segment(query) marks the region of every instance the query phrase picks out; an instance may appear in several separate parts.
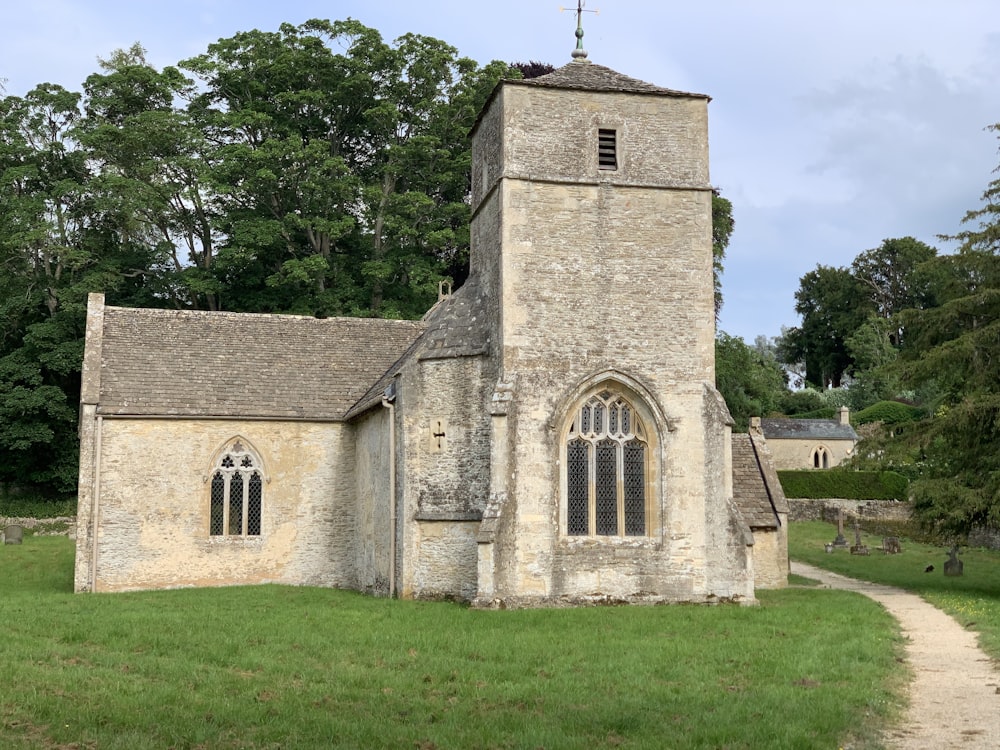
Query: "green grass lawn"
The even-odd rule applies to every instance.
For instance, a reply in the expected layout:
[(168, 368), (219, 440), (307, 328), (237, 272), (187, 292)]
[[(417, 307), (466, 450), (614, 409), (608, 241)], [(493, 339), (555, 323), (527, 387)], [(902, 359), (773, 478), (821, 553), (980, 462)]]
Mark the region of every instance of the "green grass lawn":
[(896, 626), (880, 606), (859, 595), (815, 588), (761, 593), (759, 607), (659, 606), (480, 612), (454, 604), (377, 599), (337, 590), (272, 586), (92, 595), (71, 593), (73, 543), (62, 537), (28, 537), (22, 546), (0, 546), (0, 665), (0, 747), (7, 748), (519, 748), (876, 748), (878, 729), (895, 714), (905, 674), (895, 659), (903, 648)]
[[(1000, 552), (981, 549), (963, 549), (959, 556), (963, 563), (963, 575), (959, 577), (944, 577), (944, 563), (948, 558), (948, 547), (916, 543), (907, 539), (902, 540), (902, 554), (884, 555), (874, 549), (882, 545), (882, 537), (862, 533), (862, 541), (872, 551), (870, 556), (851, 555), (848, 550), (838, 550), (828, 555), (823, 545), (836, 537), (836, 526), (821, 522), (805, 522), (791, 524), (789, 547), (791, 557), (829, 570), (863, 580), (896, 586), (917, 593), (931, 603), (950, 614), (962, 625), (978, 632), (981, 647), (994, 659), (1000, 660)], [(845, 528), (845, 536), (852, 545), (855, 539), (853, 529)], [(926, 572), (927, 566), (933, 566), (933, 571)]]

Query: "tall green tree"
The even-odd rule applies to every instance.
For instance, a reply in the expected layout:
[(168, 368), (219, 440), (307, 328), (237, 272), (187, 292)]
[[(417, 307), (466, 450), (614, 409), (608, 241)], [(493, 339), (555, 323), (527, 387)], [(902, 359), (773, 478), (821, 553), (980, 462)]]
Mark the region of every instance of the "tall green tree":
[(75, 422), (83, 332), (82, 301), (88, 281), (101, 272), (100, 258), (93, 252), (94, 227), (89, 219), (87, 185), (90, 176), (84, 154), (78, 150), (71, 132), (80, 115), (80, 94), (46, 83), (21, 96), (0, 98), (0, 457), (0, 482), (41, 485), (63, 491), (73, 488), (76, 476)]
[(160, 304), (183, 308), (219, 309), (218, 286), (212, 275), (219, 233), (216, 227), (218, 214), (207, 175), (214, 158), (213, 148), (190, 115), (175, 105), (178, 100), (192, 91), (192, 83), (174, 66), (158, 71), (146, 61), (144, 49), (137, 43), (127, 50), (118, 50), (100, 64), (103, 72), (90, 75), (83, 86), (86, 97), (85, 116), (74, 131), (96, 172), (90, 184), (94, 212), (103, 215), (116, 230), (119, 243), (133, 247), (142, 258), (133, 273), (141, 276), (146, 296), (129, 302), (141, 305)]
[(348, 314), (411, 317), (421, 314), (434, 299), (438, 281), (463, 266), (467, 258), (469, 144), (466, 135), (491, 88), (509, 68), (498, 62), (481, 69), (444, 42), (410, 33), (388, 45), (375, 30), (351, 21), (312, 21), (297, 27), (284, 23), (278, 32), (245, 32), (211, 45), (208, 52), (181, 64), (200, 80), (205, 91), (193, 100), (190, 110), (219, 148), (213, 175), (223, 214), (218, 269), (228, 309), (276, 309), (321, 315)]
[(733, 217), (732, 204), (729, 200), (714, 192), (712, 196), (712, 228), (713, 250), (713, 272), (715, 315), (717, 320), (723, 304), (722, 283), (722, 275), (724, 271), (725, 254), (735, 227), (735, 221)]
[(721, 332), (717, 335), (715, 344), (716, 360), (716, 385), (726, 402), (735, 423), (735, 430), (746, 431), (750, 418), (756, 416), (766, 416), (777, 410), (788, 392), (787, 375), (771, 352), (758, 346), (749, 346), (740, 338)]
[[(892, 320), (901, 310), (926, 308), (935, 305), (935, 289), (933, 267), (929, 264), (937, 255), (936, 249), (912, 237), (885, 239), (880, 246), (860, 253), (851, 264), (851, 272), (862, 288), (865, 297), (876, 315), (885, 320)], [(904, 331), (897, 325), (887, 332), (893, 345), (900, 348), (903, 344)]]
[(852, 371), (854, 361), (847, 350), (846, 339), (854, 333), (874, 307), (849, 269), (818, 265), (816, 269), (805, 274), (800, 281), (800, 287), (796, 294), (796, 312), (802, 317), (801, 325), (785, 331), (779, 344), (779, 360), (790, 365), (803, 362), (806, 383), (817, 388), (839, 388), (845, 375)]
[(992, 181), (982, 195), (983, 206), (968, 212), (962, 221), (968, 227), (953, 237), (962, 243), (957, 253), (934, 260), (940, 305), (902, 312), (900, 316), (909, 342), (900, 357), (900, 372), (909, 384), (937, 394), (931, 406), (935, 415), (921, 426), (918, 452), (923, 474), (913, 486), (916, 513), (928, 524), (958, 535), (979, 524), (1000, 527), (1000, 252), (1000, 178)]

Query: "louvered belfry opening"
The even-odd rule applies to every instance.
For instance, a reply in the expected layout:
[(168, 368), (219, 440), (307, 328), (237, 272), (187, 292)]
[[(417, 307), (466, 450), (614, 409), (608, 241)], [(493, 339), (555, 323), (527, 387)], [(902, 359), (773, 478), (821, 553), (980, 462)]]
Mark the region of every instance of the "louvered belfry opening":
[(601, 170), (618, 170), (617, 149), (617, 131), (613, 129), (599, 129), (598, 134), (598, 165)]

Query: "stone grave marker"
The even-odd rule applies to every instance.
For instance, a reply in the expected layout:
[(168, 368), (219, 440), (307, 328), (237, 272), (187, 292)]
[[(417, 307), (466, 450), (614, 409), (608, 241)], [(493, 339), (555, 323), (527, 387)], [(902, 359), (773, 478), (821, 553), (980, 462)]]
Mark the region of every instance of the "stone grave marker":
[(854, 523), (855, 539), (855, 544), (850, 549), (851, 555), (870, 555), (867, 545), (862, 544), (859, 521), (856, 518)]
[(8, 525), (4, 532), (4, 544), (21, 544), (23, 537), (23, 530), (21, 526), (16, 524)]
[(848, 548), (848, 543), (843, 533), (844, 529), (844, 525), (843, 508), (838, 509), (837, 526), (837, 535), (831, 546), (835, 548)]
[(958, 559), (958, 546), (950, 548), (952, 549), (948, 552), (949, 558), (944, 564), (944, 575), (954, 577), (962, 576), (964, 565), (962, 561)]

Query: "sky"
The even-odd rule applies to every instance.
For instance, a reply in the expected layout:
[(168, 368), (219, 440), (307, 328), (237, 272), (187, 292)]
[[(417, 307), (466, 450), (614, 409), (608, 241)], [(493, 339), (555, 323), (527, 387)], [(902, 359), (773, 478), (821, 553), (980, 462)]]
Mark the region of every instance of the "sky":
[[(664, 87), (709, 95), (711, 182), (732, 202), (736, 225), (725, 263), (720, 329), (752, 343), (758, 335), (773, 337), (799, 322), (794, 307), (800, 277), (818, 265), (848, 266), (855, 256), (889, 238), (912, 236), (949, 253), (955, 244), (937, 237), (959, 232), (965, 211), (976, 208), (999, 160), (997, 136), (985, 127), (1000, 121), (1000, 3), (996, 0), (725, 0), (683, 3), (666, 0), (587, 0), (584, 45), (592, 61)], [(444, 40), (481, 64), (492, 60), (567, 63), (575, 43), (576, 12), (559, 10), (575, 0), (366, 0), (156, 0), (0, 0), (0, 76), (7, 94), (22, 95), (43, 81), (79, 91), (86, 76), (98, 70), (98, 58), (139, 41), (158, 68), (203, 53), (210, 43), (248, 29), (276, 30), (282, 22), (298, 24), (312, 18), (354, 18), (378, 30), (387, 41), (410, 31)]]

